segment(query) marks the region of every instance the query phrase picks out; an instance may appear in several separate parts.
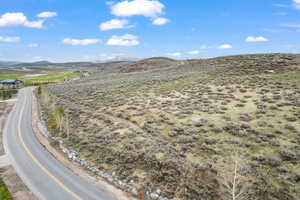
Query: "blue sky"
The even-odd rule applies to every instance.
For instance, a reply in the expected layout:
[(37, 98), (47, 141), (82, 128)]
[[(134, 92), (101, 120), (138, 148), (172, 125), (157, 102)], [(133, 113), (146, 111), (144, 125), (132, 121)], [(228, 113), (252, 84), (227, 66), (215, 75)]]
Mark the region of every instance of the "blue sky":
[(143, 58), (157, 56), (167, 56), (178, 59), (211, 57), (235, 54), (283, 52), (300, 53), (300, 0), (254, 0), (250, 1), (236, 0), (192, 0), (186, 1), (180, 0), (121, 0), (111, 1), (91, 0), (85, 1), (63, 0), (2, 0), (0, 7), (0, 60), (35, 61), (39, 60), (62, 61), (92, 61), (112, 59), (116, 57), (134, 57)]

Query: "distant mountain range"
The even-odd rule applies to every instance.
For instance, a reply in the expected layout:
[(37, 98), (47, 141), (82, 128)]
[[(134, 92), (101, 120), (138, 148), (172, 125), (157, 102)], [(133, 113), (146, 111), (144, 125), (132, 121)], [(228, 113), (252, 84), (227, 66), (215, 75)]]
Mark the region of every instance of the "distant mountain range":
[(13, 66), (19, 64), (19, 62), (9, 61), (0, 61), (0, 66)]
[(39, 66), (48, 65), (52, 65), (53, 63), (46, 61), (30, 62), (24, 62), (8, 61), (0, 61), (0, 66), (7, 66), (16, 67), (21, 66), (19, 67), (34, 66)]
[(129, 57), (123, 58), (125, 57), (114, 57), (116, 58), (105, 60), (105, 61), (87, 62), (71, 62), (59, 63), (55, 63), (47, 61), (28, 62), (7, 61), (0, 61), (0, 67), (30, 67), (39, 66), (58, 65), (89, 65), (103, 63), (122, 62), (130, 62), (139, 60), (137, 58)]

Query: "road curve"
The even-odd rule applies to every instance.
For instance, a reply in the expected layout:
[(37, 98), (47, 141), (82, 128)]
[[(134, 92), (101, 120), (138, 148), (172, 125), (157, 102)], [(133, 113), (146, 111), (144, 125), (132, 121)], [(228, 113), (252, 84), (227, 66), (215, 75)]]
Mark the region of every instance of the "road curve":
[(73, 172), (64, 166), (58, 161), (40, 144), (35, 135), (32, 128), (32, 88), (24, 88), (19, 91), (18, 100), (8, 118), (4, 131), (4, 146), (12, 164), (21, 178), (34, 194), (41, 200), (118, 200), (116, 198), (73, 173)]

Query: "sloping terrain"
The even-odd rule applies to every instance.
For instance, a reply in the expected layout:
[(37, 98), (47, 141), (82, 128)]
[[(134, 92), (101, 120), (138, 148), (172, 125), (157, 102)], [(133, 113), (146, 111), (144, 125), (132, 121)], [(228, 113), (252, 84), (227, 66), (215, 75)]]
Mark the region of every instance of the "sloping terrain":
[(123, 66), (120, 72), (108, 69), (83, 79), (60, 85), (50, 85), (44, 88), (39, 96), (43, 118), (46, 122), (56, 144), (59, 140), (65, 147), (75, 152), (92, 166), (104, 171), (134, 187), (139, 191), (138, 195), (141, 199), (145, 194), (154, 193), (169, 199), (232, 199), (261, 199), (296, 200), (300, 198), (300, 61), (300, 55), (286, 54), (262, 54), (258, 55), (244, 55), (198, 60), (175, 61), (162, 58), (140, 61)]
[(121, 72), (126, 72), (124, 73), (133, 72), (146, 71), (156, 69), (160, 69), (168, 67), (173, 67), (180, 64), (180, 62), (178, 61), (163, 57), (153, 57), (155, 58), (151, 58), (135, 62), (129, 63), (129, 64), (124, 66), (121, 68)]

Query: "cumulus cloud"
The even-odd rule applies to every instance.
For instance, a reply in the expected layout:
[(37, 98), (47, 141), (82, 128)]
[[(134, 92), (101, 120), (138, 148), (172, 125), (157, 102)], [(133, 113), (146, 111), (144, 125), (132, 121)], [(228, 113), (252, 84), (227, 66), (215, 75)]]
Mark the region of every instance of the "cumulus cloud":
[(57, 16), (57, 13), (56, 12), (44, 11), (46, 12), (42, 12), (37, 15), (37, 17), (42, 18), (48, 18)]
[(62, 40), (62, 43), (65, 44), (73, 45), (74, 46), (79, 45), (84, 46), (92, 44), (95, 44), (101, 42), (101, 40), (99, 39), (78, 39), (66, 38)]
[(130, 1), (126, 0), (112, 5), (111, 8), (111, 13), (116, 16), (123, 17), (125, 17), (137, 15), (142, 15), (146, 17), (155, 18), (156, 18), (164, 14), (164, 10), (165, 6), (160, 2), (156, 0), (134, 0)]
[(194, 51), (189, 51), (188, 54), (192, 55), (196, 55), (200, 54), (200, 51), (198, 50), (192, 50)]
[(300, 10), (300, 0), (293, 0), (295, 8)]
[(43, 28), (43, 25), (44, 21), (43, 20), (39, 20), (37, 21), (29, 21), (25, 22), (24, 26), (31, 28)]
[(171, 53), (167, 53), (168, 56), (175, 57), (181, 57), (181, 53), (179, 52), (173, 52)]
[(43, 26), (44, 21), (42, 20), (33, 21), (29, 21), (26, 16), (22, 13), (4, 13), (0, 18), (0, 27), (8, 27), (19, 26), (23, 26), (31, 28), (42, 28)]
[(154, 25), (163, 25), (168, 23), (169, 21), (169, 19), (161, 17), (154, 19), (153, 22)]
[(30, 43), (32, 44), (28, 44), (28, 47), (32, 48), (36, 48), (39, 47), (39, 44), (35, 43)]
[(118, 36), (115, 35), (113, 36), (107, 41), (107, 45), (112, 46), (135, 46), (139, 45), (140, 41), (139, 43), (139, 38), (137, 36), (129, 34), (124, 34), (126, 35)]
[(266, 38), (261, 36), (257, 37), (249, 36), (244, 40), (247, 42), (265, 42), (270, 41)]
[(223, 44), (217, 47), (219, 49), (229, 49), (233, 48), (233, 46), (229, 44)]
[(131, 25), (130, 26), (128, 20), (124, 20), (112, 19), (112, 20), (105, 22), (101, 24), (100, 24), (99, 28), (103, 31), (115, 29), (121, 29), (134, 27)]
[(11, 42), (18, 42), (22, 39), (19, 37), (6, 37), (0, 36), (0, 42), (6, 42), (10, 43)]

